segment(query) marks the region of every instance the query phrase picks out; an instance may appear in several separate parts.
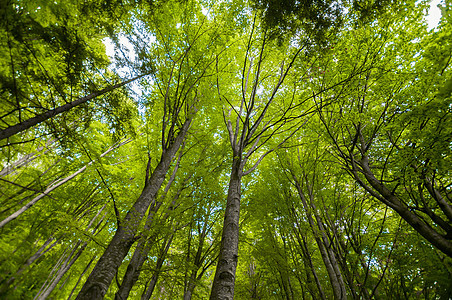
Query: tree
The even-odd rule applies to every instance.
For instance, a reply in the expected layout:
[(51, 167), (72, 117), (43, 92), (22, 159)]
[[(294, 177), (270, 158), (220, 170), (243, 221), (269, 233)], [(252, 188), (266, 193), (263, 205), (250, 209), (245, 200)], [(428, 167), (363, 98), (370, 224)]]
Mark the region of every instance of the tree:
[[(410, 72), (419, 78), (426, 68), (425, 61), (428, 57), (428, 51), (419, 55), (418, 61), (410, 62), (406, 59), (393, 60), (394, 55), (412, 57), (421, 50), (417, 45), (402, 47), (403, 51), (395, 54), (393, 46), (379, 45), (379, 54), (370, 54), (380, 58), (380, 62), (374, 62), (366, 75), (354, 83), (356, 89), (341, 99), (351, 99), (342, 104), (350, 115), (341, 124), (342, 129), (332, 123), (336, 117), (345, 113), (342, 109), (332, 118), (328, 117), (321, 111), (319, 116), (326, 129), (329, 136), (349, 172), (358, 183), (373, 196), (396, 211), (400, 216), (433, 245), (451, 257), (452, 251), (450, 239), (451, 225), (451, 203), (447, 199), (446, 185), (449, 177), (437, 162), (440, 156), (442, 161), (447, 160), (449, 150), (442, 145), (449, 140), (443, 134), (448, 122), (448, 112), (443, 112), (448, 102), (437, 93), (441, 84), (437, 85), (435, 77), (439, 75), (438, 71), (428, 72), (429, 89), (420, 78), (418, 85), (408, 84), (413, 78)], [(399, 33), (403, 32), (403, 38), (395, 38), (393, 43), (405, 43), (406, 39), (416, 39), (424, 29), (420, 23), (416, 28), (414, 24), (409, 32), (398, 29)], [(425, 101), (413, 96), (417, 93), (429, 100)], [(430, 139), (420, 137), (428, 131)], [(434, 109), (434, 115), (428, 115)], [(381, 99), (386, 99), (381, 105)], [(343, 136), (346, 140), (340, 141)], [(401, 25), (395, 24), (396, 28)]]
[[(251, 156), (261, 150), (273, 135), (280, 133), (282, 125), (292, 117), (293, 103), (283, 103), (278, 107), (274, 108), (276, 100), (281, 96), (277, 94), (283, 86), (288, 75), (302, 49), (289, 48), (288, 54), (276, 52), (272, 57), (265, 53), (270, 44), (266, 33), (254, 33), (256, 23), (253, 23), (245, 49), (243, 64), (243, 68), (240, 75), (241, 85), (241, 95), (234, 94), (234, 90), (225, 89), (217, 78), (217, 85), (219, 97), (225, 100), (230, 107), (228, 118), (233, 110), (236, 115), (233, 123), (223, 115), (232, 151), (232, 162), (220, 250), (217, 266), (210, 299), (232, 299), (234, 292), (235, 275), (238, 258), (239, 223), (242, 177), (254, 171), (264, 157), (280, 146), (284, 141), (264, 152), (260, 156), (247, 171), (245, 167)], [(297, 118), (292, 126), (292, 134), (302, 121)], [(239, 98), (239, 105), (235, 105), (229, 97)], [(282, 115), (270, 115), (272, 110)], [(264, 92), (260, 94), (259, 90), (263, 88)], [(259, 56), (254, 57), (254, 53)], [(255, 64), (254, 59), (258, 60)]]
[[(120, 87), (139, 77), (116, 84), (108, 83), (116, 77), (106, 70), (108, 62), (101, 39), (106, 36), (109, 28), (115, 27), (113, 18), (109, 18), (109, 14), (122, 13), (125, 9), (115, 2), (101, 9), (89, 2), (80, 4), (71, 0), (63, 4), (51, 3), (29, 3), (25, 1), (9, 1), (2, 8), (2, 34), (5, 41), (1, 51), (9, 58), (2, 61), (1, 76), (2, 80), (1, 93), (5, 100), (1, 112), (0, 139), (8, 139), (5, 145), (18, 142), (19, 138), (13, 136), (20, 132), (46, 121), (48, 128), (55, 129), (55, 116)], [(121, 105), (115, 102), (114, 96), (109, 98), (111, 107), (118, 109)], [(108, 86), (102, 89), (97, 87), (101, 82), (101, 75)], [(42, 128), (30, 136), (39, 136), (43, 134)], [(61, 120), (72, 120), (67, 115)]]
[[(114, 237), (91, 273), (87, 281), (76, 299), (95, 299), (103, 297), (133, 243), (138, 239), (137, 235), (140, 224), (149, 206), (156, 201), (157, 194), (171, 166), (173, 160), (182, 145), (200, 103), (209, 93), (209, 89), (205, 82), (205, 76), (213, 62), (214, 55), (206, 57), (201, 55), (200, 47), (218, 46), (215, 42), (217, 35), (215, 28), (209, 31), (203, 30), (203, 23), (199, 24), (196, 31), (187, 32), (186, 37), (175, 44), (171, 37), (183, 34), (185, 29), (174, 28), (174, 20), (156, 19), (158, 34), (158, 47), (155, 51), (157, 55), (161, 57), (166, 56), (166, 60), (159, 61), (162, 73), (157, 73), (154, 77), (156, 88), (151, 95), (152, 102), (157, 97), (163, 105), (161, 113), (161, 157), (155, 169), (151, 172), (149, 159), (145, 186), (141, 194), (119, 225)], [(195, 18), (200, 13), (196, 10), (188, 11), (182, 11), (183, 17), (189, 19)], [(159, 20), (163, 26), (159, 28)], [(137, 267), (141, 268), (142, 261)], [(206, 41), (208, 44), (199, 44)]]

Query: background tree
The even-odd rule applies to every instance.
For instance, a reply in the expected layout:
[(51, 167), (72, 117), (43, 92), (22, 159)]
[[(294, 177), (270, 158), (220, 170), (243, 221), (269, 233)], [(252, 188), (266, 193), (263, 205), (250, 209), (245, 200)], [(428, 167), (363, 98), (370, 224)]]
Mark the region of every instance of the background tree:
[[(354, 179), (376, 198), (393, 209), (418, 232), (432, 244), (447, 255), (451, 255), (451, 244), (449, 236), (451, 231), (450, 216), (451, 204), (447, 197), (448, 193), (444, 185), (449, 177), (436, 162), (441, 157), (442, 162), (447, 160), (449, 149), (443, 146), (443, 142), (448, 143), (448, 138), (442, 135), (448, 131), (442, 128), (448, 124), (449, 112), (437, 106), (438, 101), (447, 106), (447, 102), (437, 93), (442, 84), (424, 85), (418, 69), (426, 70), (425, 60), (429, 57), (421, 49), (421, 42), (394, 49), (394, 45), (419, 38), (425, 29), (422, 23), (416, 26), (415, 19), (409, 30), (405, 31), (391, 18), (391, 24), (397, 28), (398, 32), (392, 43), (380, 44), (378, 48), (379, 54), (368, 54), (381, 59), (373, 64), (369, 72), (350, 85), (356, 87), (352, 90), (344, 90), (348, 95), (340, 98), (350, 100), (342, 104), (342, 108), (327, 117), (324, 112), (320, 112), (320, 118), (345, 165)], [(333, 120), (347, 112), (347, 117), (343, 117), (340, 124), (332, 125)], [(435, 82), (435, 72), (429, 72), (428, 79), (430, 83)], [(412, 57), (418, 53), (418, 61), (403, 59), (405, 55)], [(435, 116), (429, 116), (427, 112), (435, 106)], [(424, 132), (429, 132), (430, 139), (422, 138)], [(401, 60), (387, 59), (395, 55)], [(416, 84), (408, 84), (413, 80), (417, 80)], [(425, 101), (413, 95), (420, 95)], [(395, 54), (396, 49), (404, 49)], [(395, 27), (388, 32), (396, 31)]]

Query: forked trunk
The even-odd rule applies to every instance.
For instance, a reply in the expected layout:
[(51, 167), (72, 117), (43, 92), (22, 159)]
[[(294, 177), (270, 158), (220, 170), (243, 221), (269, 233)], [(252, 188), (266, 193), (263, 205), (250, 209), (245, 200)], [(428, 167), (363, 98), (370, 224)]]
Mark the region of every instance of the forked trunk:
[(122, 222), (104, 253), (97, 263), (81, 290), (76, 299), (78, 300), (87, 299), (85, 300), (103, 299), (124, 258), (128, 253), (132, 245), (135, 241), (140, 224), (150, 204), (154, 201), (159, 190), (170, 167), (172, 160), (179, 149), (191, 123), (191, 119), (185, 121), (183, 128), (179, 133), (174, 141), (165, 152), (164, 151), (159, 162), (144, 188), (141, 194)]

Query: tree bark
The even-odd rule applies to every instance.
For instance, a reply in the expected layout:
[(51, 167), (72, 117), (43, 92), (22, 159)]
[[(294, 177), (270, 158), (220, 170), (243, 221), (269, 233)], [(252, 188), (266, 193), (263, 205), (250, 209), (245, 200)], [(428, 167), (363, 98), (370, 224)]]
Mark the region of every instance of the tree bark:
[(114, 277), (124, 258), (128, 253), (130, 248), (137, 238), (135, 237), (141, 222), (150, 204), (154, 201), (158, 191), (159, 190), (170, 167), (171, 162), (182, 144), (192, 119), (187, 119), (179, 133), (172, 144), (163, 152), (160, 160), (149, 179), (141, 194), (127, 214), (104, 253), (97, 263), (81, 290), (76, 299), (80, 300), (84, 299), (88, 300), (103, 299)]
[(235, 276), (238, 259), (239, 225), (240, 202), (241, 196), (241, 176), (242, 178), (241, 161), (238, 157), (234, 157), (231, 173), (227, 198), (226, 208), (223, 226), (223, 230), (219, 256), (213, 284), (210, 299), (213, 300), (232, 300), (234, 295)]
[(32, 118), (26, 120), (2, 130), (0, 130), (0, 140), (5, 139), (30, 128), (33, 126), (45, 121), (57, 115), (67, 111), (88, 101), (106, 93), (114, 90), (138, 79), (148, 74), (143, 74), (122, 82), (93, 93), (56, 108), (52, 110), (47, 111)]
[[(302, 233), (300, 224), (299, 223), (299, 219), (297, 215), (294, 207), (292, 207), (293, 214), (295, 221), (294, 219), (296, 225), (293, 229), (296, 238), (300, 249), (301, 249), (303, 259), (305, 262), (306, 273), (308, 278), (308, 289), (315, 298), (317, 298), (309, 285), (310, 284), (309, 280), (310, 274), (309, 276), (309, 271), (312, 273), (319, 295), (318, 295), (320, 299), (326, 299), (323, 289), (316, 270), (312, 260), (311, 254), (309, 252), (308, 243), (306, 240), (306, 236)], [(307, 266), (309, 266), (309, 270), (308, 270)]]
[[(147, 258), (153, 244), (154, 236), (148, 236), (142, 238), (139, 240), (133, 255), (128, 265), (121, 284), (118, 291), (115, 296), (115, 299), (127, 299), (131, 290), (138, 279), (143, 265)], [(163, 193), (160, 197), (161, 201), (154, 201), (151, 205), (143, 232), (149, 232), (152, 226), (156, 214), (164, 201), (169, 190), (176, 177), (177, 172), (179, 168), (181, 157), (182, 159), (182, 150), (180, 153), (176, 165), (170, 178), (167, 183)], [(165, 221), (168, 217), (169, 213), (176, 204), (176, 201), (179, 197), (182, 190), (179, 190), (173, 198), (171, 207), (168, 210), (164, 217)]]

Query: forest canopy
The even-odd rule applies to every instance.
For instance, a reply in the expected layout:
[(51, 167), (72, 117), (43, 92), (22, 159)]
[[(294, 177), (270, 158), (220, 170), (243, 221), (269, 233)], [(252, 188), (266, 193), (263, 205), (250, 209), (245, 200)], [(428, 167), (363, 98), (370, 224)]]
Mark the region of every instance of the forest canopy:
[(435, 29), (427, 28), (428, 1), (378, 1), (290, 0), (214, 1), (206, 0), (48, 1), (4, 0), (0, 8), (0, 293), (2, 299), (378, 299), (452, 299), (452, 7), (448, 0), (440, 4), (441, 18)]

